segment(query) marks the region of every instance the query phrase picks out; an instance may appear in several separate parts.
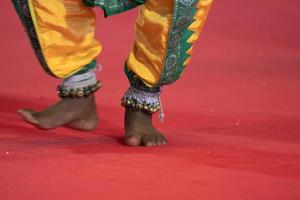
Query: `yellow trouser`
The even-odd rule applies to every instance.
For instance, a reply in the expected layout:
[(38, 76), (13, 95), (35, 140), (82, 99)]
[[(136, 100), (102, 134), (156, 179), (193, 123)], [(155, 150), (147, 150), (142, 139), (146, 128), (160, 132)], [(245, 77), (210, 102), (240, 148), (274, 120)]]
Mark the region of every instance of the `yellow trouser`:
[[(193, 46), (199, 35), (208, 13), (212, 0), (149, 0), (143, 1), (137, 0), (139, 6), (141, 4), (136, 23), (136, 30), (135, 41), (126, 63), (126, 71), (128, 76), (131, 81), (135, 79), (140, 80), (148, 87), (153, 87), (172, 83), (180, 77), (184, 68), (188, 64), (192, 52)], [(102, 48), (101, 44), (94, 38), (96, 18), (92, 8), (86, 5), (102, 7), (108, 16), (109, 15), (127, 10), (126, 0), (114, 0), (110, 1), (100, 0), (93, 1), (89, 0), (46, 0), (13, 0), (17, 11), (21, 19), (29, 34), (33, 46), (44, 69), (56, 77), (61, 78), (66, 78), (76, 73), (96, 59)], [(118, 5), (119, 11), (110, 11), (111, 8), (116, 8)]]

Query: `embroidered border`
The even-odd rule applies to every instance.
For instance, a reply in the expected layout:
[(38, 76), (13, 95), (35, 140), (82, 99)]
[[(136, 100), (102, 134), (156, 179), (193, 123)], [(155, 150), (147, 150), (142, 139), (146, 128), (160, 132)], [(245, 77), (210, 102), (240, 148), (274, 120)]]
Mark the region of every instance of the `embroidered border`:
[(174, 0), (173, 16), (172, 23), (170, 30), (168, 42), (168, 46), (166, 52), (163, 71), (161, 78), (158, 85), (170, 84), (176, 81), (180, 76), (184, 68), (183, 64), (188, 57), (190, 57), (186, 52), (191, 48), (192, 44), (188, 43), (187, 41), (194, 33), (187, 28), (193, 23), (195, 14), (197, 10), (196, 5), (200, 0)]
[(42, 51), (38, 38), (35, 28), (30, 12), (29, 7), (28, 0), (13, 0), (13, 4), (22, 23), (25, 28), (25, 30), (29, 36), (32, 47), (34, 50), (38, 59), (44, 70), (48, 73), (53, 76), (55, 76), (50, 70), (47, 64), (43, 54)]
[(161, 88), (159, 87), (160, 86), (151, 88), (146, 85), (143, 81), (138, 78), (136, 74), (135, 74), (131, 71), (128, 68), (127, 63), (125, 63), (125, 67), (124, 69), (130, 83), (131, 87), (132, 87), (139, 90), (146, 92), (153, 93), (157, 93), (161, 91)]

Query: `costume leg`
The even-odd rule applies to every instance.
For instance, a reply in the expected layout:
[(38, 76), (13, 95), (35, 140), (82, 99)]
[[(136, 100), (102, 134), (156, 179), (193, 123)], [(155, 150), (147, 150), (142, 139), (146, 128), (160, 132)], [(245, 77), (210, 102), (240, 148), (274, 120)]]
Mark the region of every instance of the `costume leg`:
[[(161, 87), (174, 82), (181, 76), (185, 67), (189, 62), (194, 44), (199, 35), (209, 10), (212, 0), (147, 0), (140, 8), (139, 14), (136, 24), (136, 37), (133, 48), (126, 63), (125, 70), (130, 82), (131, 86), (127, 91), (122, 99), (122, 104), (125, 108), (125, 140), (128, 145), (135, 146), (141, 145), (150, 146), (162, 145), (167, 143), (166, 138), (158, 131), (154, 127), (152, 123), (152, 114), (161, 110), (160, 97)], [(161, 112), (161, 118), (163, 118), (163, 112)]]
[(20, 109), (19, 112), (26, 121), (40, 128), (49, 129), (55, 128), (61, 126), (66, 126), (82, 130), (91, 130), (95, 128), (98, 122), (95, 101), (92, 93), (99, 89), (100, 84), (96, 79), (93, 69), (96, 65), (95, 59), (101, 51), (101, 46), (94, 38), (96, 18), (92, 8), (85, 6), (82, 0), (13, 0), (15, 8), (27, 32), (33, 47), (40, 62), (44, 69), (50, 74), (58, 78), (63, 78), (62, 83), (58, 88), (58, 95), (63, 98), (57, 103), (40, 112), (36, 112), (28, 109)]
[(95, 64), (95, 59), (101, 51), (101, 46), (94, 38), (96, 18), (92, 8), (85, 6), (82, 0), (13, 0), (15, 8), (27, 32), (37, 56), (44, 69), (50, 74), (59, 78), (66, 78), (78, 72), (87, 66), (92, 68)]
[(194, 45), (199, 36), (213, 0), (148, 0), (140, 8), (136, 23), (136, 36), (133, 48), (126, 63), (125, 70), (130, 82), (131, 87), (126, 93), (122, 101), (123, 105), (133, 107), (151, 113), (159, 111), (160, 107), (159, 98), (160, 88), (164, 85), (170, 84), (176, 81), (182, 74), (185, 67), (189, 63)]

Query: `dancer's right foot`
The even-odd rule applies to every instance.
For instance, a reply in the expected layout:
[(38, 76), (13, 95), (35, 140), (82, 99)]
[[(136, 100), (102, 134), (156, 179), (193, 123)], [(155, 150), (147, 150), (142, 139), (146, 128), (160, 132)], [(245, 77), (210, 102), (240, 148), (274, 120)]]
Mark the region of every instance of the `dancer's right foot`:
[(36, 112), (29, 109), (21, 109), (17, 111), (24, 119), (27, 122), (34, 125), (39, 128), (44, 129), (53, 129), (58, 127), (65, 126), (76, 129), (84, 131), (88, 131), (92, 130), (96, 128), (98, 124), (98, 117), (96, 108), (95, 99), (94, 95), (90, 95), (90, 96), (82, 98), (68, 98), (62, 99), (57, 103), (40, 112)]

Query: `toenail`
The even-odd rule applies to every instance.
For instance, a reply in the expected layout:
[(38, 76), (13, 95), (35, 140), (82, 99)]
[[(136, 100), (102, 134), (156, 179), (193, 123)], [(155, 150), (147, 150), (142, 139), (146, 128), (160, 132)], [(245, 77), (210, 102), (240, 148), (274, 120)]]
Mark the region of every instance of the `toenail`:
[(152, 142), (148, 142), (147, 144), (146, 142), (146, 146), (151, 147), (149, 146), (153, 146)]

